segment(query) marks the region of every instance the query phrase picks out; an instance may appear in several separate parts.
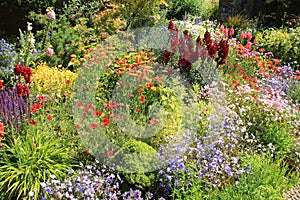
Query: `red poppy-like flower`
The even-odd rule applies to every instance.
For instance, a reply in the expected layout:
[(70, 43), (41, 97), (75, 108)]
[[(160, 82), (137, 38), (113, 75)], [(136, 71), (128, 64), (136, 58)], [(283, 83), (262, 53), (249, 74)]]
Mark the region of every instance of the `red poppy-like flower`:
[(75, 129), (80, 129), (80, 125), (75, 125)]
[(48, 118), (47, 116), (48, 120), (52, 121), (51, 120), (53, 119), (52, 116), (48, 116)]
[(77, 105), (79, 107), (83, 106), (83, 102), (78, 102)]
[(40, 103), (37, 103), (33, 104), (33, 105), (31, 109), (31, 112), (37, 112), (38, 110), (41, 106), (41, 104)]
[(66, 84), (70, 84), (70, 80), (66, 80), (65, 82)]
[(94, 110), (96, 111), (93, 111), (93, 115), (95, 116), (99, 116), (103, 113), (102, 112), (98, 110)]
[(35, 126), (37, 123), (35, 120), (31, 119), (30, 119), (28, 123)]
[(102, 126), (106, 126), (105, 127), (109, 125), (110, 122), (109, 119), (103, 119), (102, 122)]
[(145, 97), (145, 95), (141, 95), (140, 98), (140, 103), (142, 104), (146, 102)]
[(83, 153), (88, 153), (88, 149), (86, 147), (83, 151)]
[(108, 157), (110, 157), (114, 156), (114, 152), (112, 151), (107, 151), (107, 153), (106, 153)]
[(98, 125), (93, 123), (91, 125), (90, 123), (90, 128), (95, 129), (99, 126)]

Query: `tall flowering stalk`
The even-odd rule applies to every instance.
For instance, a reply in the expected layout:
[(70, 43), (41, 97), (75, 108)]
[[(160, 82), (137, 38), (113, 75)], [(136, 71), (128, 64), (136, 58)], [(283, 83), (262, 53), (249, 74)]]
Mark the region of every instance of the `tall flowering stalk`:
[(14, 88), (7, 88), (0, 91), (0, 119), (3, 124), (7, 126), (8, 126), (11, 130), (16, 129), (18, 132), (20, 128), (20, 123), (25, 121), (25, 119), (30, 117), (30, 101), (29, 97), (28, 86), (19, 84)]

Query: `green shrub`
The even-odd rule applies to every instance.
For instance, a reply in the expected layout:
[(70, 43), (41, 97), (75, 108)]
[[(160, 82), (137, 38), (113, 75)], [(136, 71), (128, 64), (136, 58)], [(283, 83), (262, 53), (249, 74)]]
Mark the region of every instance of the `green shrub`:
[[(155, 172), (147, 172), (147, 168), (152, 168), (156, 159), (156, 151), (150, 146), (143, 142), (132, 139), (127, 140), (122, 147), (123, 150), (126, 151), (130, 152), (132, 154), (126, 154), (124, 158), (123, 157), (125, 166), (132, 170), (137, 171), (136, 173), (124, 173), (124, 175), (129, 184), (134, 185), (136, 188), (144, 190), (144, 189), (148, 189), (153, 186), (154, 182), (156, 181), (156, 177)], [(144, 162), (140, 163), (142, 159)]]
[(285, 62), (296, 61), (300, 64), (300, 47), (299, 49), (300, 43), (300, 27), (295, 27), (297, 28), (289, 28), (275, 29), (271, 28), (264, 31), (256, 36), (259, 42), (260, 47), (266, 49), (264, 50), (269, 51), (273, 52), (275, 58), (281, 59), (281, 60)]
[(216, 19), (219, 4), (218, 1), (214, 2), (215, 1), (203, 0), (181, 0), (183, 1), (170, 0), (170, 6), (167, 13), (167, 18), (170, 19), (174, 18), (180, 20), (184, 19), (186, 15), (190, 15), (200, 17), (202, 21), (203, 20), (212, 19)]
[(30, 192), (34, 191), (36, 193), (34, 197), (36, 200), (41, 190), (40, 183), (47, 181), (50, 175), (54, 175), (58, 178), (64, 178), (66, 170), (72, 167), (71, 149), (63, 146), (59, 139), (56, 138), (46, 132), (36, 131), (38, 132), (27, 132), (25, 136), (21, 136), (12, 138), (11, 142), (6, 142), (3, 148), (0, 149), (2, 157), (0, 160), (0, 193), (3, 193), (6, 199), (21, 199), (28, 196)]

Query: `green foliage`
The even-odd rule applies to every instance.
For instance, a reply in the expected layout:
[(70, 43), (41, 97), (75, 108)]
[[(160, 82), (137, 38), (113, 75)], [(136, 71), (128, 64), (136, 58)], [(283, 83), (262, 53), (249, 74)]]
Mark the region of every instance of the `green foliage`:
[(287, 28), (275, 29), (271, 28), (267, 29), (261, 33), (260, 33), (256, 36), (258, 40), (259, 41), (260, 41), (259, 45), (267, 51), (269, 51), (273, 52), (275, 58), (278, 58), (286, 62), (292, 61), (296, 61), (300, 64), (300, 47), (299, 49), (300, 43), (300, 27), (295, 27), (297, 28)]
[(72, 150), (63, 146), (59, 139), (56, 138), (46, 132), (31, 132), (27, 131), (26, 135), (13, 138), (11, 141), (4, 145), (4, 148), (0, 148), (2, 156), (3, 156), (0, 161), (0, 192), (5, 194), (6, 199), (20, 199), (28, 196), (29, 191), (35, 191), (35, 195), (34, 198), (37, 199), (38, 195), (41, 190), (40, 183), (46, 181), (49, 177), (52, 174), (59, 178), (65, 178), (65, 171), (72, 166), (71, 154)]
[(116, 6), (118, 6), (118, 10), (117, 12), (121, 19), (124, 19), (126, 24), (123, 30), (126, 30), (140, 27), (146, 25), (144, 26), (149, 26), (160, 20), (163, 15), (165, 14), (164, 10), (168, 4), (163, 0), (151, 0), (153, 1), (145, 0), (112, 0), (112, 3)]
[[(91, 42), (88, 40), (85, 44), (84, 39), (90, 35), (92, 30), (86, 26), (86, 19), (82, 18), (78, 20), (80, 24), (73, 26), (69, 21), (69, 17), (66, 15), (62, 15), (57, 19), (48, 19), (47, 15), (31, 12), (30, 19), (35, 23), (34, 27), (39, 27), (35, 35), (35, 37), (41, 40), (36, 44), (37, 48), (43, 52), (45, 52), (48, 47), (53, 48), (54, 52), (52, 56), (43, 55), (42, 59), (47, 62), (51, 66), (56, 66), (61, 65), (64, 67), (68, 67), (72, 54), (78, 55), (82, 55), (82, 49)], [(76, 70), (72, 64), (69, 68), (71, 70)]]
[[(136, 173), (125, 173), (124, 175), (129, 184), (133, 184), (136, 188), (145, 190), (150, 188), (156, 180), (156, 177), (154, 172), (147, 172), (147, 169), (152, 167), (151, 165), (155, 166), (154, 162), (156, 157), (156, 151), (150, 146), (143, 142), (132, 139), (130, 139), (126, 141), (122, 147), (123, 150), (130, 152), (130, 154), (126, 154), (124, 158), (123, 159), (125, 160), (126, 164), (131, 170), (133, 169), (138, 172)], [(140, 161), (143, 160), (143, 162)]]
[(170, 19), (174, 18), (180, 20), (184, 19), (185, 15), (190, 15), (200, 17), (202, 21), (203, 20), (211, 19), (211, 18), (215, 19), (217, 15), (217, 12), (219, 4), (218, 1), (214, 2), (207, 0), (181, 0), (183, 1), (170, 0), (170, 7), (168, 10), (167, 15), (168, 19)]
[(288, 167), (279, 160), (274, 162), (269, 158), (267, 158), (265, 154), (260, 156), (254, 155), (246, 158), (243, 162), (245, 163), (249, 162), (252, 167), (250, 174), (243, 174), (239, 181), (234, 185), (221, 189), (217, 189), (203, 188), (201, 181), (193, 182), (191, 187), (187, 191), (183, 192), (184, 199), (206, 199), (235, 200), (245, 199), (246, 200), (273, 199), (282, 199), (283, 191), (290, 188), (297, 183), (298, 178), (298, 174), (289, 172)]
[(242, 14), (235, 14), (237, 15), (232, 15), (227, 18), (225, 22), (225, 26), (230, 27), (232, 27), (236, 29), (247, 29), (252, 28), (257, 26), (258, 21), (252, 20), (248, 20), (246, 16)]

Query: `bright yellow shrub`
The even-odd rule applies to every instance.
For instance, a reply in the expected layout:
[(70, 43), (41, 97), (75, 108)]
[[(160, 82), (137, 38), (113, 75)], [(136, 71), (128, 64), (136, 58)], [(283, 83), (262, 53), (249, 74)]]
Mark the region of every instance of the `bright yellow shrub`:
[(50, 67), (45, 63), (40, 63), (36, 68), (32, 70), (33, 74), (32, 75), (32, 80), (38, 91), (43, 94), (47, 94), (52, 96), (61, 97), (63, 96), (70, 97), (72, 92), (72, 87), (74, 84), (76, 77), (77, 79), (77, 74), (68, 70), (64, 69), (60, 69), (56, 67)]

